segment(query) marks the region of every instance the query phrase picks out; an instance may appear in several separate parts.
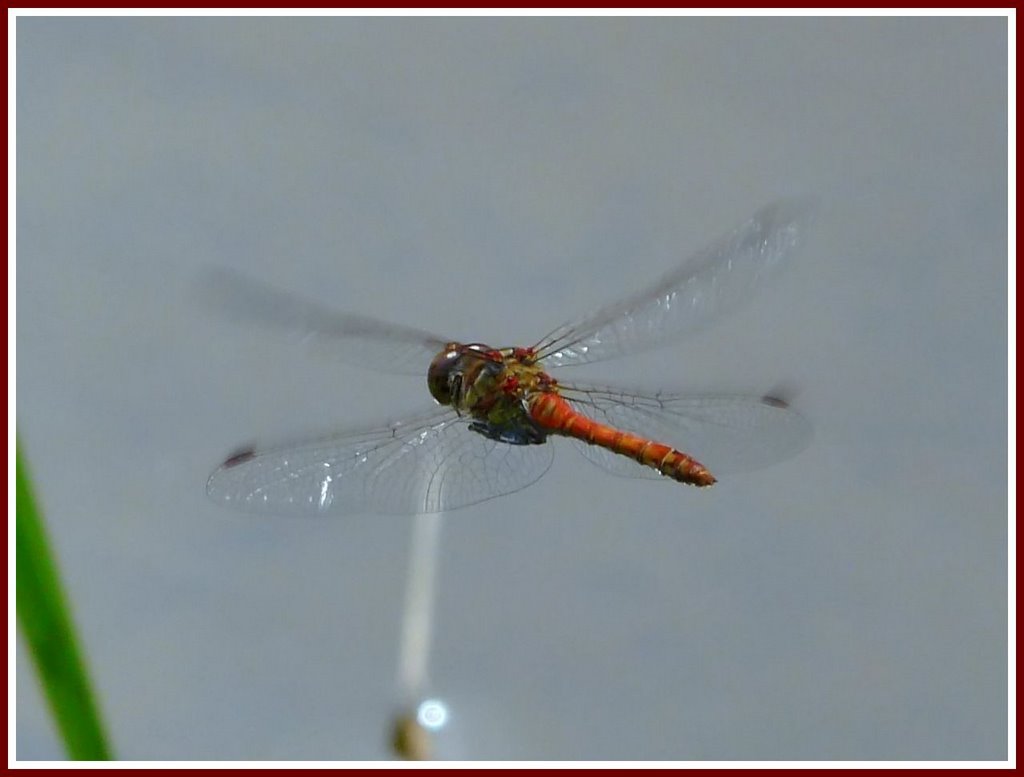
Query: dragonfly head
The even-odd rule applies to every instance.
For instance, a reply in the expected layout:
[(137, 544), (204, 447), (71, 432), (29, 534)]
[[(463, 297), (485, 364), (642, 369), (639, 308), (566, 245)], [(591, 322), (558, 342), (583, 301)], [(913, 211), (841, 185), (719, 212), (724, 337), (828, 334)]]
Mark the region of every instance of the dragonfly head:
[(433, 359), (428, 370), (428, 386), (432, 395), (440, 404), (460, 407), (466, 399), (466, 394), (479, 378), (486, 376), (494, 376), (501, 372), (504, 363), (501, 352), (483, 344), (463, 344), (451, 342), (439, 353)]
[(459, 367), (462, 355), (462, 349), (455, 343), (449, 343), (441, 352), (436, 355), (429, 366), (427, 378), (429, 391), (436, 401), (443, 405), (452, 405), (452, 381), (459, 373)]

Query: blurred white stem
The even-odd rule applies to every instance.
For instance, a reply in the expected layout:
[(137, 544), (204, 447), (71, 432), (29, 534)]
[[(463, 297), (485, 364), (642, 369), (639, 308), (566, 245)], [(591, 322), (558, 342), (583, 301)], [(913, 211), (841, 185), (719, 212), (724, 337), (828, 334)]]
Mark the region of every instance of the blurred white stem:
[(432, 628), (439, 541), (443, 514), (427, 514), (413, 517), (412, 538), (398, 670), (399, 690), (408, 703), (415, 703), (423, 691), (426, 680)]

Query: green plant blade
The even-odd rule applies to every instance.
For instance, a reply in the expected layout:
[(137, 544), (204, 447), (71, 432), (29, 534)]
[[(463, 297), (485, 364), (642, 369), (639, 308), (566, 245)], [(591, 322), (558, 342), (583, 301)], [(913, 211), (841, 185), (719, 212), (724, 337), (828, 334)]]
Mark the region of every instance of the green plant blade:
[(16, 592), (18, 621), (27, 643), (52, 713), (70, 758), (77, 760), (110, 760), (111, 756), (81, 657), (55, 565), (50, 553), (42, 517), (37, 508), (19, 443), (16, 454)]

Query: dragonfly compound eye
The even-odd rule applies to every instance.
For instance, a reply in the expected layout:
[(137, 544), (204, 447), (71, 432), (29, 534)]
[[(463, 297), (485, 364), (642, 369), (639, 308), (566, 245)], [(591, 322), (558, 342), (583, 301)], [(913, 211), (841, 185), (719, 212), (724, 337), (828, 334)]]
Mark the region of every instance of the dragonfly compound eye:
[(443, 405), (448, 405), (452, 403), (451, 388), (451, 380), (454, 375), (453, 371), (460, 360), (461, 353), (457, 350), (452, 348), (447, 348), (432, 359), (427, 377), (429, 391), (436, 401)]

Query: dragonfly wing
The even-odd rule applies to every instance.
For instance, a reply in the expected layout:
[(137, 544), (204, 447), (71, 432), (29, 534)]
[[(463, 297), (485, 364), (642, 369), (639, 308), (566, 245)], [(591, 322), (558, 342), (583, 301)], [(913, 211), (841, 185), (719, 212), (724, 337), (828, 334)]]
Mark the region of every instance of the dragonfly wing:
[[(608, 425), (669, 445), (695, 458), (716, 475), (756, 470), (795, 456), (810, 443), (813, 428), (806, 419), (782, 401), (768, 397), (717, 394), (695, 395), (649, 395), (609, 388), (562, 386), (562, 393), (580, 412)], [(616, 474), (634, 477), (662, 478), (659, 473), (627, 457), (574, 440), (581, 452), (594, 463)]]
[(214, 501), (249, 512), (314, 515), (368, 512), (387, 514), (416, 514), (448, 511), (516, 491), (540, 478), (552, 463), (551, 445), (510, 445), (469, 430), (467, 421), (445, 407), (419, 418), (366, 431), (340, 434), (315, 441), (260, 451), (248, 451), (235, 455), (212, 474), (206, 490)]
[(425, 376), (431, 361), (444, 347), (448, 340), (421, 330), (384, 322), (369, 317), (339, 312), (271, 287), (232, 271), (217, 270), (207, 273), (203, 280), (201, 294), (210, 306), (244, 322), (267, 326), (295, 335), (313, 347), (323, 350), (348, 363), (384, 372)]
[(646, 349), (674, 336), (700, 329), (722, 314), (740, 306), (781, 266), (800, 240), (811, 209), (810, 201), (781, 201), (761, 209), (743, 226), (693, 255), (651, 287), (600, 310), (576, 322), (559, 327), (534, 347), (547, 366), (566, 366), (594, 362)]

